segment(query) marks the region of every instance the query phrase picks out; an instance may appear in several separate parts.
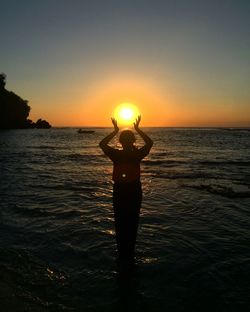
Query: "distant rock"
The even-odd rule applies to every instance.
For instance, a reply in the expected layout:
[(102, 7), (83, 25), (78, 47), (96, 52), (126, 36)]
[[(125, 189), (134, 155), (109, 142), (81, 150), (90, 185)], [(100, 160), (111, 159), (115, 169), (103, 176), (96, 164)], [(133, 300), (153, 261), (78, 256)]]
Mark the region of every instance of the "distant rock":
[(35, 124), (35, 128), (42, 129), (47, 129), (51, 128), (51, 126), (46, 120), (38, 119), (36, 123)]
[(5, 89), (6, 81), (6, 76), (3, 72), (0, 75), (0, 129), (19, 129), (32, 128), (47, 129), (52, 127), (46, 120), (38, 119), (36, 123), (29, 119), (28, 118), (31, 108), (28, 104), (28, 100), (24, 100), (13, 92)]

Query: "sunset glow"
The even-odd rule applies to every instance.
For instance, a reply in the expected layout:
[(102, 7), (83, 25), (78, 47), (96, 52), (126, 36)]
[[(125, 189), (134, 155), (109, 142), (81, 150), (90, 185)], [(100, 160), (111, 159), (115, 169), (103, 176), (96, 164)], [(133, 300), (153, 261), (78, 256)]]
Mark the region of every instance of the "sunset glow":
[(130, 103), (123, 103), (116, 107), (116, 108), (114, 112), (114, 116), (118, 123), (122, 125), (128, 125), (133, 123), (139, 114), (139, 110), (138, 109), (134, 104)]

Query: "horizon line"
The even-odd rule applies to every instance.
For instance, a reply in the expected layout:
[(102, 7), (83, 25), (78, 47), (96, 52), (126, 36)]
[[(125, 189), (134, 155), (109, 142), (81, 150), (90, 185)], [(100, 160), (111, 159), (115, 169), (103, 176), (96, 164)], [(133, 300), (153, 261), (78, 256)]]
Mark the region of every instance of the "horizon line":
[[(235, 129), (250, 129), (250, 125), (248, 126), (141, 126), (141, 128), (200, 128), (223, 129), (230, 129), (228, 128)], [(111, 126), (52, 126), (52, 128), (114, 128)], [(122, 128), (130, 128), (128, 127), (119, 127)], [(132, 126), (131, 128), (133, 128)]]

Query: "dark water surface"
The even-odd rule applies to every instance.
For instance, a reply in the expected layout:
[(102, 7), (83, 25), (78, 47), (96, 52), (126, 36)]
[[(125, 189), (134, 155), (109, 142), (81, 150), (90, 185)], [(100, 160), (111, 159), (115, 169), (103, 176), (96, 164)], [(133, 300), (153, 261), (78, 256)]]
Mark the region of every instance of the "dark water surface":
[(250, 131), (217, 129), (147, 129), (154, 142), (152, 152), (142, 163), (143, 200), (137, 246), (137, 268), (133, 276), (125, 280), (120, 280), (115, 263), (116, 256), (112, 206), (111, 162), (104, 156), (97, 144), (110, 130), (98, 128), (95, 134), (78, 134), (76, 129), (14, 130), (0, 132), (0, 197), (0, 295), (1, 311), (185, 311), (246, 311), (249, 305), (250, 239), (249, 223), (250, 191)]

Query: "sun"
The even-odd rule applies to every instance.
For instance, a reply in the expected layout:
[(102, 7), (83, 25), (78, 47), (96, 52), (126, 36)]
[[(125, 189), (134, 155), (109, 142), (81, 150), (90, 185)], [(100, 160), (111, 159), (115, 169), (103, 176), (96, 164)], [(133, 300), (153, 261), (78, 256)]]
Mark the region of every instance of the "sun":
[(133, 115), (133, 110), (132, 112), (131, 108), (127, 108), (125, 107), (121, 109), (120, 112), (120, 117), (125, 120), (131, 120), (131, 119)]
[(127, 125), (132, 124), (138, 116), (139, 115), (140, 115), (138, 108), (134, 104), (130, 103), (122, 103), (116, 107), (114, 113), (114, 118), (117, 120), (118, 124)]

